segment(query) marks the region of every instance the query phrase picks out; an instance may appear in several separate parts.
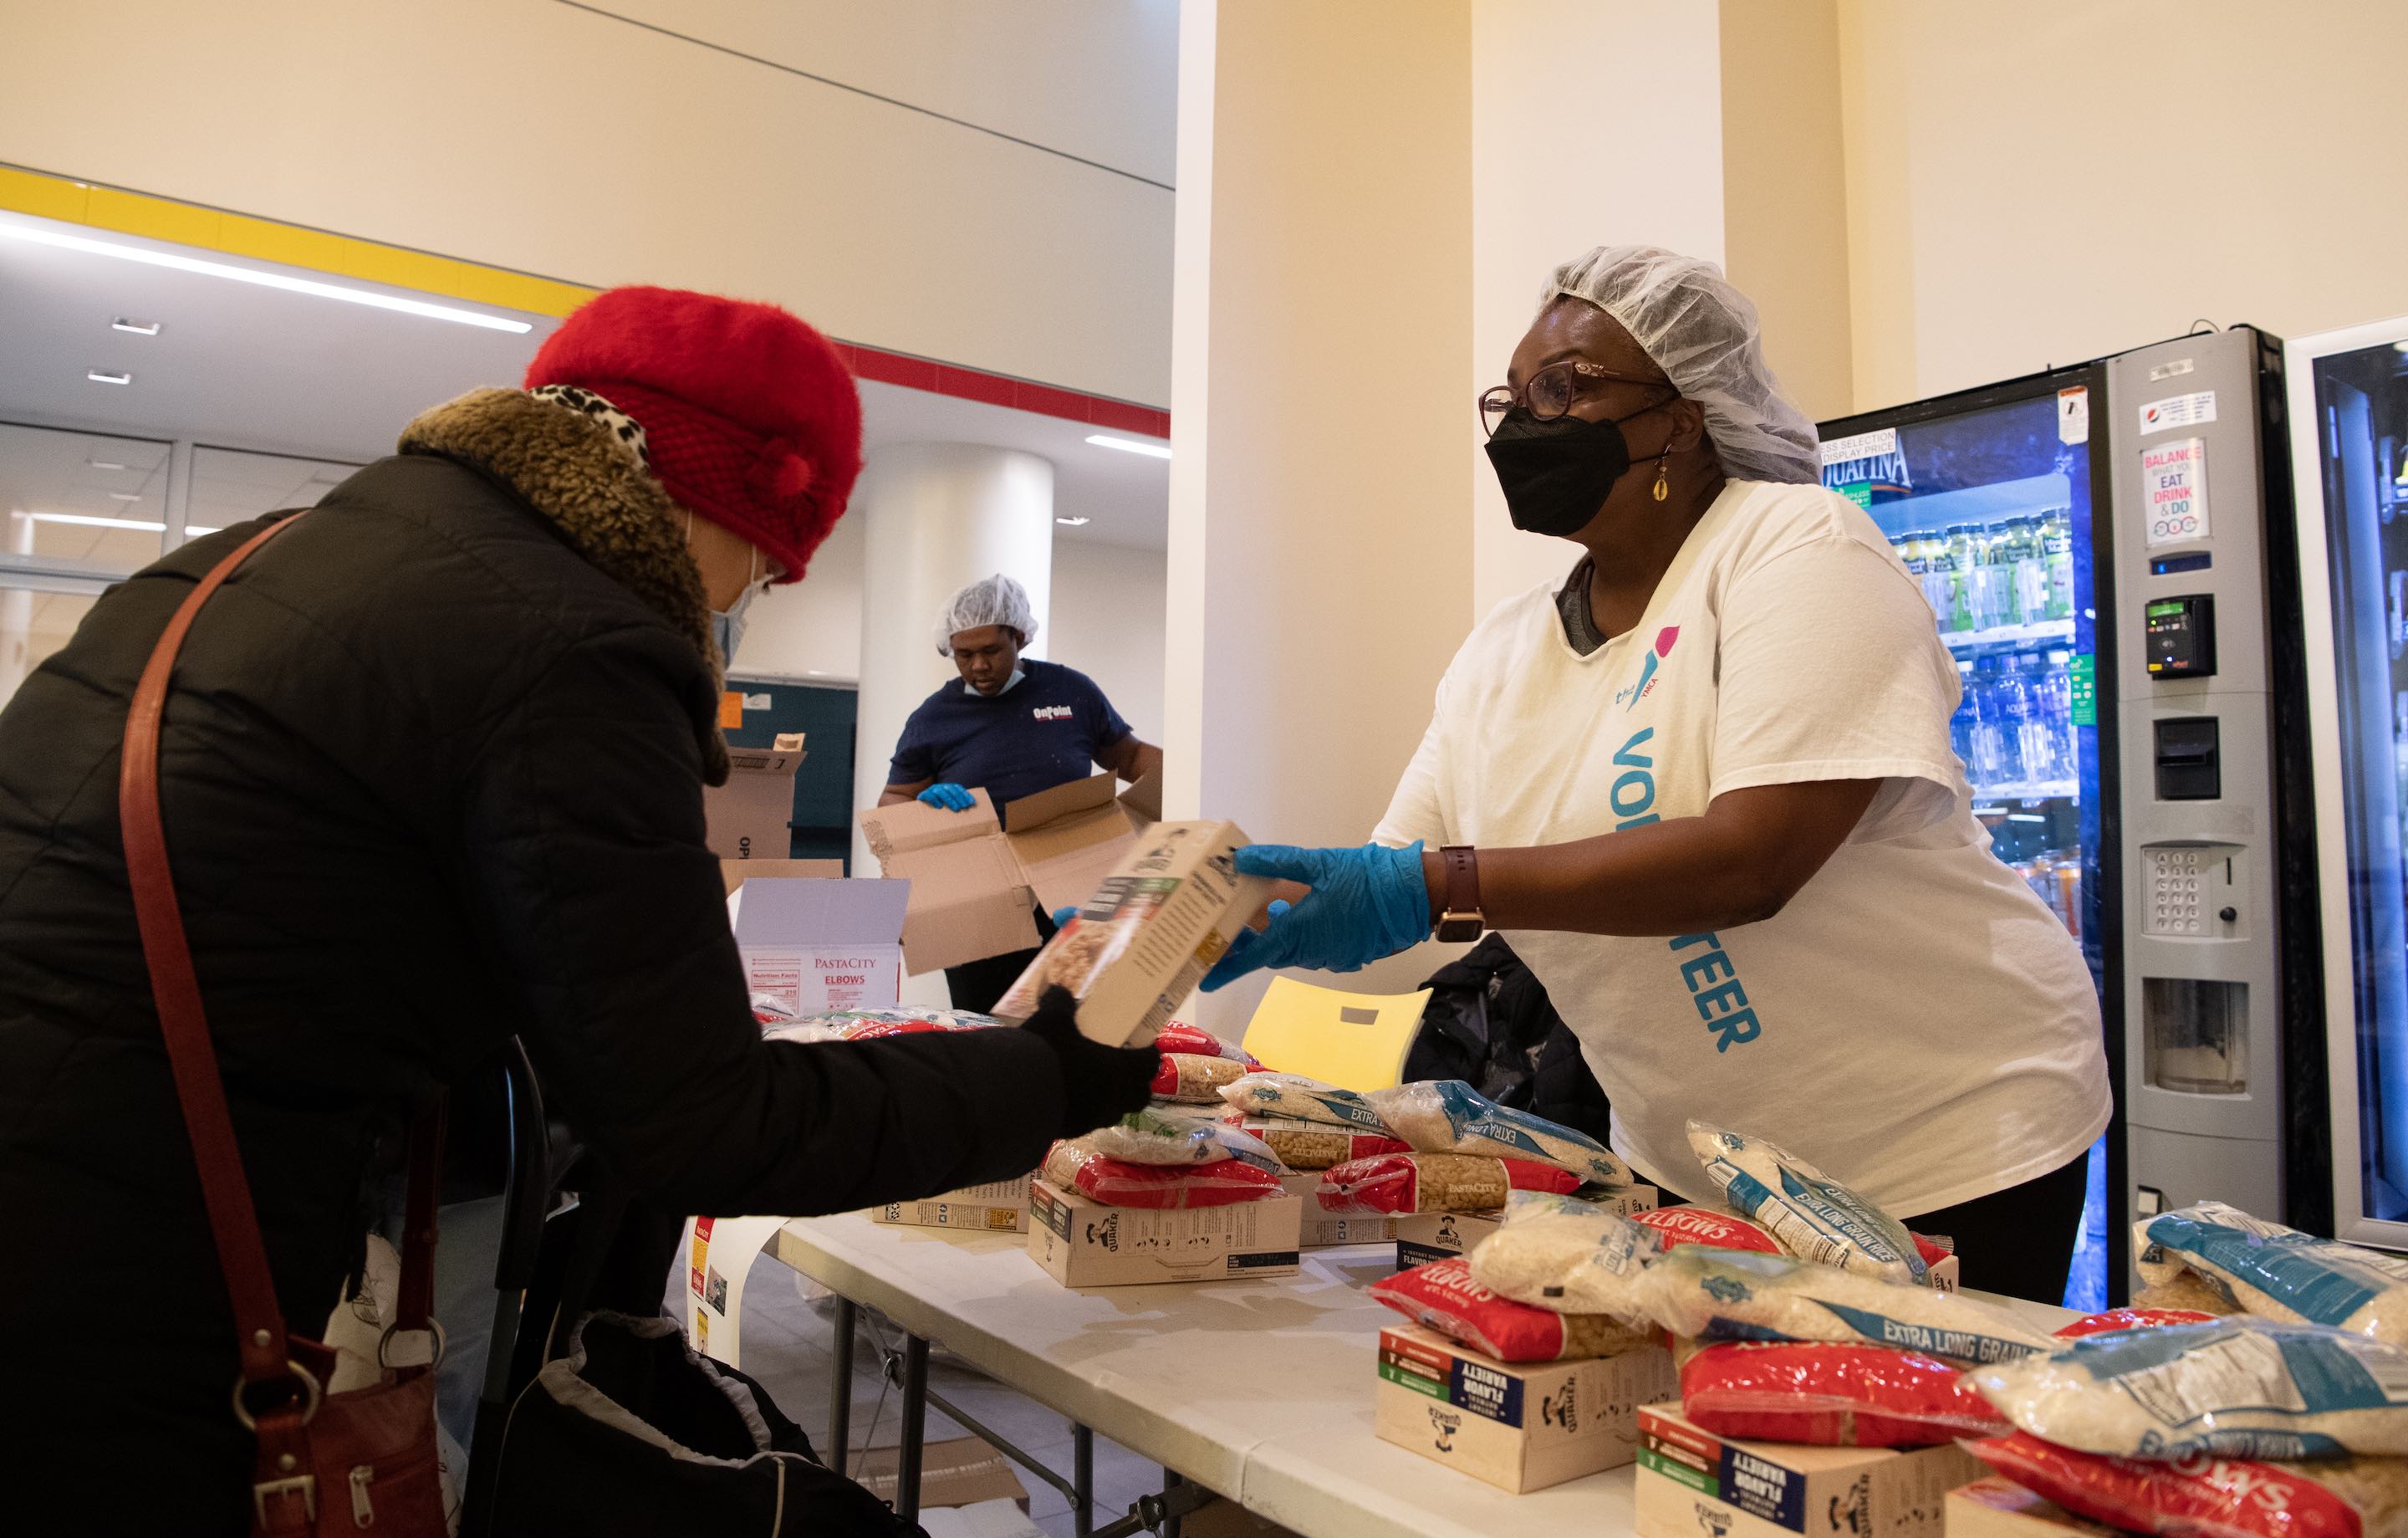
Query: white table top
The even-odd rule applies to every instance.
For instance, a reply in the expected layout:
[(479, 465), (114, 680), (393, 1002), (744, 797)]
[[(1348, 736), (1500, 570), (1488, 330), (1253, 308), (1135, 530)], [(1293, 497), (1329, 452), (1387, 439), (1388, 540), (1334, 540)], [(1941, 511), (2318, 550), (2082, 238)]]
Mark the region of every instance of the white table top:
[[(854, 1301), (870, 1306), (1049, 1407), (1309, 1538), (1408, 1533), (1432, 1538), (1616, 1537), (1632, 1532), (1634, 1468), (1627, 1466), (1524, 1495), (1512, 1495), (1378, 1439), (1373, 1425), (1378, 1330), (1398, 1317), (1363, 1291), (1394, 1268), (1392, 1244), (1307, 1251), (1299, 1277), (1071, 1291), (1046, 1275), (1026, 1257), (1025, 1237), (875, 1225), (858, 1215), (790, 1222), (773, 1245), (779, 1258)], [(2047, 1329), (2073, 1316), (2063, 1309), (1991, 1298)]]

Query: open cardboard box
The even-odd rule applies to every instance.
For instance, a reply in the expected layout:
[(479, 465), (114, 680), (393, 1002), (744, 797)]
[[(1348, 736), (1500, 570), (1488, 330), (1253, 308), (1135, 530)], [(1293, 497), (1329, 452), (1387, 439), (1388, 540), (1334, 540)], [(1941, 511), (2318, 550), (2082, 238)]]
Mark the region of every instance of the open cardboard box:
[(1115, 776), (1105, 773), (1009, 802), (998, 811), (983, 789), (973, 790), (974, 807), (959, 813), (912, 801), (866, 810), (858, 815), (867, 841), (885, 875), (910, 881), (913, 889), (902, 940), (907, 966), (914, 975), (1034, 947), (1039, 942), (1032, 912), (1084, 903), (1143, 829), (1160, 819), (1159, 777), (1150, 775), (1117, 795)]
[(804, 733), (779, 734), (770, 748), (729, 748), (730, 777), (724, 785), (704, 787), (707, 843), (723, 861), (785, 860), (790, 853), (796, 772), (806, 757)]
[(910, 884), (899, 881), (752, 876), (742, 879), (726, 900), (750, 993), (767, 994), (802, 1016), (849, 1010), (892, 1008), (899, 1004), (904, 963), (900, 942)]

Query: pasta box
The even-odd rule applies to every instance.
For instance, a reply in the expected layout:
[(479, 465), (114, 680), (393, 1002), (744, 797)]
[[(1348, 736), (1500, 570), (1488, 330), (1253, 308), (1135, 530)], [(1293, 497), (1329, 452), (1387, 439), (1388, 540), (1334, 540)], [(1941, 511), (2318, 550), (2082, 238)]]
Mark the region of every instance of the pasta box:
[(1992, 1475), (1949, 1492), (1945, 1501), (1945, 1533), (1948, 1538), (2119, 1538), (2117, 1529), (2073, 1515), (2041, 1496), (2008, 1480)]
[(1283, 1187), (1300, 1201), (1300, 1247), (1308, 1249), (1395, 1242), (1401, 1219), (1392, 1215), (1339, 1215), (1323, 1212), (1316, 1200), (1323, 1171), (1296, 1171), (1281, 1179)]
[(867, 1210), (873, 1222), (885, 1225), (1026, 1233), (1030, 1208), (1029, 1179), (1023, 1178), (973, 1186), (928, 1199), (912, 1201), (892, 1202)]
[[(1469, 1252), (1501, 1225), (1500, 1213), (1418, 1214), (1397, 1218), (1397, 1267), (1399, 1272)], [(1642, 1184), (1597, 1199), (1595, 1204), (1607, 1213), (1625, 1216), (1656, 1208), (1660, 1197), (1657, 1188)]]
[(1146, 827), (997, 1003), (994, 1013), (1015, 1023), (1034, 1013), (1043, 992), (1058, 985), (1079, 999), (1078, 1023), (1082, 1033), (1110, 1046), (1149, 1042), (1229, 946), (1238, 930), (1267, 903), (1271, 884), (1236, 872), (1234, 852), (1250, 841), (1233, 822), (1160, 822)]
[(1910, 1449), (1838, 1447), (1725, 1439), (1684, 1418), (1677, 1401), (1646, 1406), (1638, 1413), (1640, 1442), (1635, 1489), (1637, 1532), (1643, 1538), (1696, 1538), (1701, 1531), (1731, 1538), (1880, 1534), (1885, 1538), (1943, 1538), (1944, 1504), (1949, 1492), (1986, 1474), (1984, 1465), (1953, 1445)]
[(743, 879), (726, 898), (730, 920), (751, 992), (769, 996), (800, 1017), (857, 1009), (891, 1008), (899, 1003), (904, 970), (903, 930), (910, 889), (907, 882), (761, 875)]
[(1678, 1389), (1670, 1352), (1656, 1344), (1613, 1356), (1569, 1361), (1508, 1363), (1479, 1355), (1420, 1326), (1399, 1325), (1380, 1331), (1375, 1428), (1380, 1438), (1517, 1494), (1630, 1463), (1638, 1454), (1638, 1408)]
[(1225, 1205), (1178, 1209), (1150, 1209), (1105, 1205), (1040, 1179), (1031, 1183), (1027, 1250), (1039, 1268), (1067, 1286), (1084, 1287), (1284, 1277), (1299, 1272), (1301, 1201), (1290, 1195)]

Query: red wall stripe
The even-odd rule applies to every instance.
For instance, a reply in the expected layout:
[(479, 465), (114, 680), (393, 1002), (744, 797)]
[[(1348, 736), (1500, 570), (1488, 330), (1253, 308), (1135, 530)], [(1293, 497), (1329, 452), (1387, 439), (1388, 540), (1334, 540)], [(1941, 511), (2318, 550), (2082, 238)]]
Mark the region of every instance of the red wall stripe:
[(1111, 430), (1168, 439), (1171, 419), (1166, 410), (902, 354), (863, 345), (838, 341), (835, 348), (857, 378), (1051, 416)]

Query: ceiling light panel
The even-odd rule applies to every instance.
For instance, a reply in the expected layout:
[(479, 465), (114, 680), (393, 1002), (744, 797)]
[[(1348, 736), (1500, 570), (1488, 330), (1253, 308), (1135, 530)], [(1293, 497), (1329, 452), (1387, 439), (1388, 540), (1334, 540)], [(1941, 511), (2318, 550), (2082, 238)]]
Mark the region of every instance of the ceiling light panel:
[(1098, 434), (1086, 436), (1084, 441), (1089, 444), (1166, 460), (1173, 457), (1168, 444)]
[(87, 370), (86, 379), (93, 382), (116, 385), (127, 385), (133, 382), (134, 376), (130, 371)]
[(162, 323), (154, 321), (144, 321), (123, 316), (113, 318), (111, 324), (112, 329), (120, 332), (153, 338), (161, 333)]

